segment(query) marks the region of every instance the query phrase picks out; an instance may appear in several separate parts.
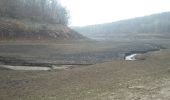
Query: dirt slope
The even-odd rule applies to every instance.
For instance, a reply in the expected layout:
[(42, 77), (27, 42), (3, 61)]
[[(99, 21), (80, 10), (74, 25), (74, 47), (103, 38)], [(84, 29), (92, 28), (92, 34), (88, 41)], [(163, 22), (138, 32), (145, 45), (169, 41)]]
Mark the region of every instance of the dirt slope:
[(72, 30), (66, 26), (60, 24), (56, 24), (42, 23), (34, 21), (28, 20), (5, 18), (0, 18), (0, 38), (1, 42), (3, 40), (70, 40), (83, 39), (84, 37), (76, 32)]

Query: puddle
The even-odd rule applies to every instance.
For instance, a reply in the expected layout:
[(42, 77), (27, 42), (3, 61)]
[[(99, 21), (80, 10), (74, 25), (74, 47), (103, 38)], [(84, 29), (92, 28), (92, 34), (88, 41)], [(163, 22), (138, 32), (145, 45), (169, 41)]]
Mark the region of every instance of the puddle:
[(125, 60), (130, 61), (134, 61), (138, 59), (134, 58), (138, 55), (141, 55), (139, 54), (132, 54), (127, 56), (126, 55)]

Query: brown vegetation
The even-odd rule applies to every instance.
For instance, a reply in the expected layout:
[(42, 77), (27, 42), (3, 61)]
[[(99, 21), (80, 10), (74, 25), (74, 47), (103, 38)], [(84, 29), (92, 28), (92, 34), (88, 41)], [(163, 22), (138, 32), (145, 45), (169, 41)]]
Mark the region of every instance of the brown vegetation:
[(82, 36), (76, 32), (70, 29), (64, 25), (58, 24), (39, 23), (29, 20), (22, 20), (7, 18), (0, 18), (0, 39), (3, 40), (21, 40), (19, 39), (25, 40), (29, 39), (34, 40), (54, 39), (55, 40), (72, 39), (80, 39), (84, 37)]
[(18, 19), (30, 19), (36, 21), (42, 22), (46, 22), (56, 24), (60, 24), (67, 25), (68, 21), (68, 14), (65, 8), (61, 6), (57, 0), (0, 0), (0, 16), (3, 17), (8, 17)]

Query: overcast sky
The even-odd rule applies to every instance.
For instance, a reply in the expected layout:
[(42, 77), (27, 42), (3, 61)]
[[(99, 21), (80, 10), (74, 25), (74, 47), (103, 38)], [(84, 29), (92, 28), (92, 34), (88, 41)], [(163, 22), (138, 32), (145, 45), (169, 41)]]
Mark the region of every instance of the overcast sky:
[(69, 10), (70, 14), (70, 26), (83, 26), (87, 25), (104, 23), (116, 21), (124, 19), (128, 19), (130, 18), (137, 17), (141, 16), (148, 15), (155, 13), (165, 12), (166, 11), (170, 11), (170, 0), (60, 0), (61, 4), (67, 8)]

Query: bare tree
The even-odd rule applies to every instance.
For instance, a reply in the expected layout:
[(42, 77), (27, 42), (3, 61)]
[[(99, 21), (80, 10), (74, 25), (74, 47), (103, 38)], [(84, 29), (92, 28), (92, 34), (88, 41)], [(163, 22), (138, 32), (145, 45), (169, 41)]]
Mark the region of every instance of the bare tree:
[(56, 0), (0, 0), (0, 16), (3, 17), (19, 18), (35, 20), (36, 21), (48, 22), (49, 23), (60, 24), (67, 25), (68, 23), (68, 14), (66, 9), (60, 5), (58, 1)]

